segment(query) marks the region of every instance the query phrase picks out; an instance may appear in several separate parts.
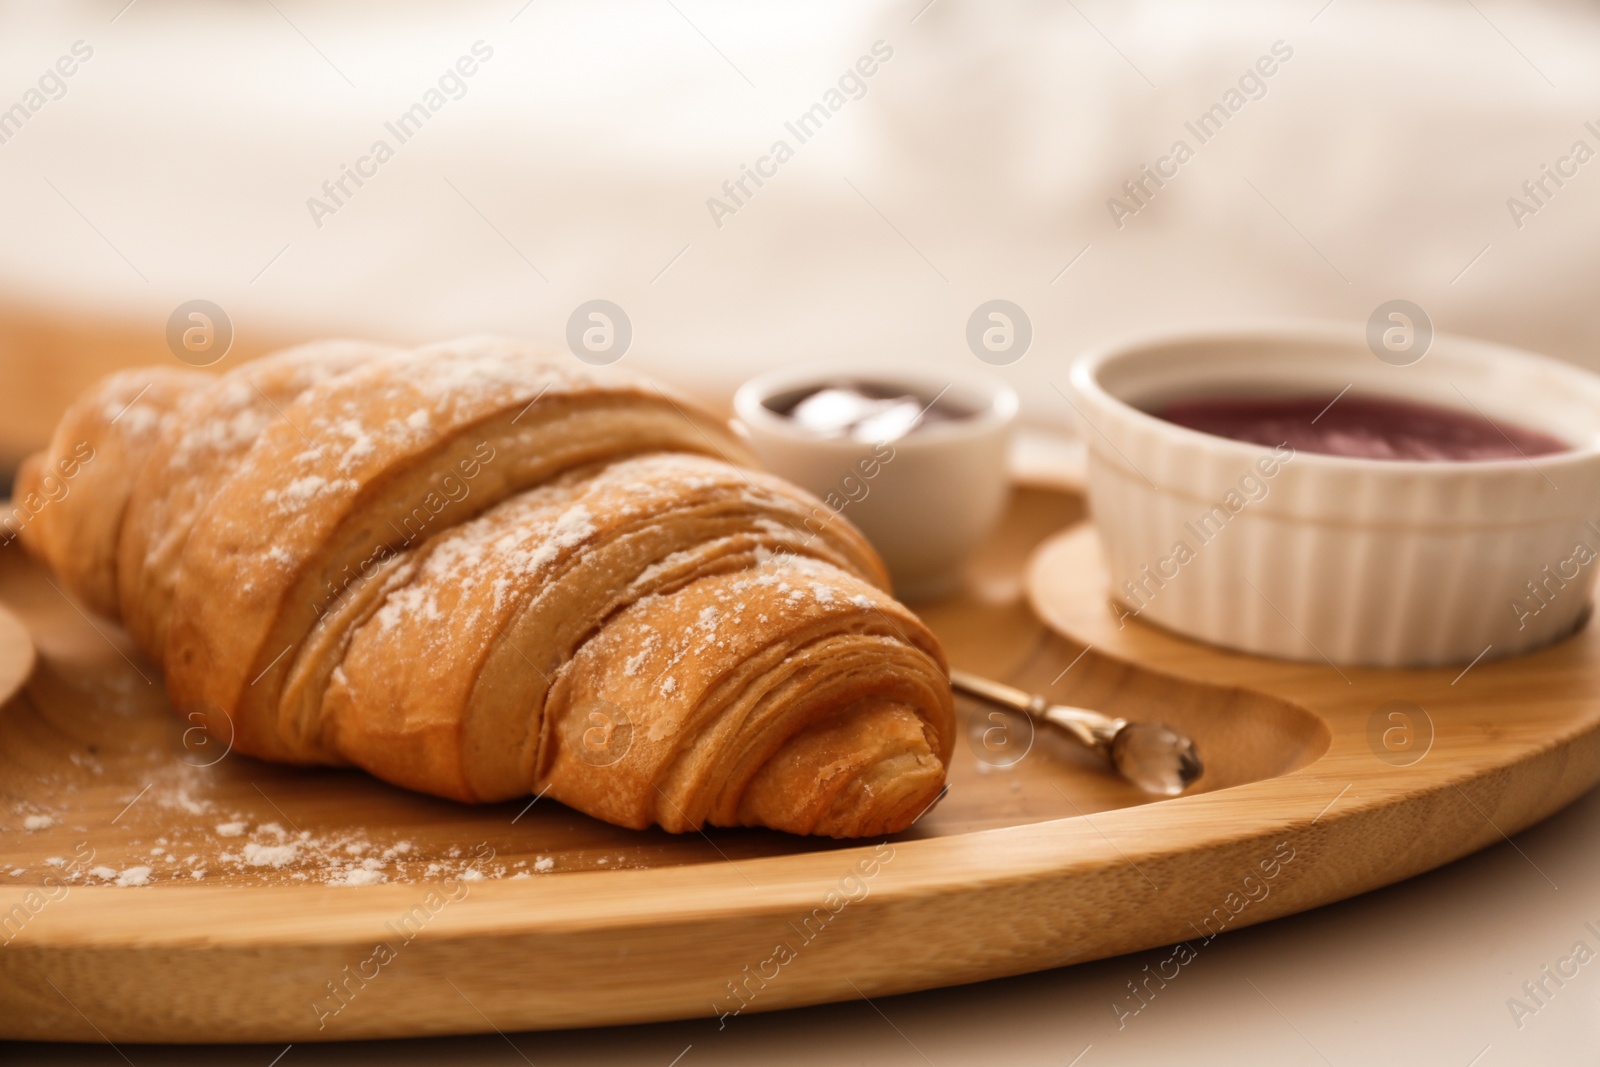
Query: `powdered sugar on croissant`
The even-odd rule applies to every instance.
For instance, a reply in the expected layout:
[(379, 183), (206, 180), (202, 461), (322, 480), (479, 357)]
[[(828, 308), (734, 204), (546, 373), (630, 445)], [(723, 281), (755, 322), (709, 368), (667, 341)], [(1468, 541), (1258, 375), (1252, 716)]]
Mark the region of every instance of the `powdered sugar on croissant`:
[(397, 784), (465, 801), (498, 800), (541, 791), (582, 811), (627, 826), (765, 825), (794, 832), (857, 836), (902, 830), (940, 795), (955, 731), (943, 653), (924, 625), (885, 593), (883, 565), (856, 531), (798, 488), (751, 469), (739, 439), (692, 403), (636, 378), (539, 357), (512, 341), (474, 339), (404, 352), (350, 342), (307, 346), (248, 364), (219, 379), (163, 371), (137, 434), (116, 430), (105, 414), (138, 380), (127, 371), (77, 403), (47, 452), (29, 462), (18, 492), (87, 435), (118, 454), (93, 486), (55, 504), (54, 522), (23, 530), (25, 542), (95, 609), (120, 615), (143, 650), (162, 664), (175, 706), (204, 715), (243, 752), (278, 761), (356, 765)]

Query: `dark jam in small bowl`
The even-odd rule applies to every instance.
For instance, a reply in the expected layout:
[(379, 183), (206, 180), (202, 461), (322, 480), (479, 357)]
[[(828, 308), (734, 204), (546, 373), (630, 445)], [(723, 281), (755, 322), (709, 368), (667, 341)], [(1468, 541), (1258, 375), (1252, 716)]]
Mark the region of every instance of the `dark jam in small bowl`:
[(1528, 458), (1568, 451), (1573, 447), (1559, 438), (1474, 411), (1466, 411), (1420, 402), (1347, 393), (1334, 397), (1272, 397), (1220, 396), (1172, 401), (1149, 410), (1150, 414), (1183, 427), (1218, 436), (1269, 446), (1286, 443), (1297, 451), (1375, 460), (1438, 462), (1477, 462)]

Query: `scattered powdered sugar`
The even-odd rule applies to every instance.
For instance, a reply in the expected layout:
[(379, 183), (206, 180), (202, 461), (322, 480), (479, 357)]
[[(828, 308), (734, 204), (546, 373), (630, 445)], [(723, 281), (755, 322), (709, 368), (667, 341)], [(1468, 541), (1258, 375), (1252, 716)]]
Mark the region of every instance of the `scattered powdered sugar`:
[[(597, 533), (591, 510), (580, 504), (568, 508), (554, 519), (530, 524), (524, 520), (538, 499), (526, 496), (512, 498), (473, 520), (448, 530), (431, 548), (418, 576), (406, 585), (390, 593), (372, 621), (384, 633), (408, 621), (439, 624), (446, 615), (439, 602), (440, 592), (467, 595), (481, 583), (486, 583), (493, 596), (493, 612), (501, 613), (509, 597), (528, 587), (541, 571)], [(458, 629), (466, 629), (465, 620), (458, 620)]]
[[(667, 631), (666, 647), (657, 648), (656, 632), (641, 622), (639, 632), (647, 635), (631, 648), (614, 650), (613, 654), (629, 653), (623, 661), (623, 675), (650, 674), (655, 692), (666, 698), (687, 689), (698, 694), (705, 689), (700, 664), (712, 649), (736, 650), (757, 639), (774, 615), (839, 616), (879, 608), (860, 579), (826, 561), (755, 547), (756, 566), (740, 573), (716, 575), (695, 583), (695, 599), (679, 609), (672, 603), (678, 592), (651, 594), (636, 600), (633, 608), (647, 618), (681, 618), (687, 614), (693, 621)], [(675, 716), (663, 715), (649, 725), (646, 735), (655, 741), (671, 735), (679, 724)], [(756, 629), (752, 631), (745, 622), (746, 613), (754, 616)]]
[(560, 516), (550, 530), (548, 537), (551, 542), (563, 549), (573, 548), (595, 533), (592, 515), (588, 508), (582, 505), (578, 505), (569, 509)]
[(198, 800), (191, 796), (187, 789), (180, 788), (170, 792), (163, 792), (156, 795), (155, 800), (161, 806), (169, 810), (180, 810), (192, 815), (202, 815), (210, 811), (214, 805), (208, 800)]
[[(89, 848), (81, 844), (75, 857), (49, 856), (36, 861), (46, 872), (66, 882), (105, 888), (132, 888), (180, 882), (186, 885), (222, 882), (237, 885), (296, 883), (343, 887), (456, 880), (474, 882), (530, 876), (528, 868), (542, 875), (558, 868), (555, 856), (497, 859), (487, 842), (474, 847), (446, 846), (442, 852), (425, 853), (409, 840), (378, 840), (375, 835), (353, 827), (320, 833), (287, 828), (275, 821), (257, 823), (237, 810), (220, 823), (164, 816), (162, 834), (152, 839), (133, 836), (120, 842), (102, 833)], [(11, 878), (24, 878), (31, 867), (18, 866), (8, 870)], [(619, 855), (603, 862), (629, 867), (636, 862)]]
[[(317, 835), (304, 830), (287, 830), (276, 821), (255, 825), (236, 814), (232, 820), (216, 825), (208, 840), (197, 841), (178, 831), (169, 831), (178, 841), (163, 835), (139, 853), (145, 862), (119, 871), (107, 864), (85, 871), (70, 870), (65, 879), (76, 882), (89, 878), (104, 884), (130, 886), (183, 878), (195, 882), (222, 877), (233, 883), (265, 884), (288, 879), (296, 882), (355, 887), (422, 880), (507, 878), (512, 872), (505, 863), (490, 863), (455, 846), (444, 856), (427, 863), (417, 855), (418, 849), (409, 839), (382, 844), (355, 830)], [(215, 848), (220, 839), (229, 840), (249, 835), (237, 848)], [(61, 868), (67, 861), (55, 856), (49, 865)]]
[(659, 645), (660, 637), (659, 633), (651, 632), (646, 637), (639, 645), (639, 651), (625, 660), (624, 665), (624, 675), (628, 677), (634, 677)]
[[(509, 563), (522, 574), (531, 577), (565, 552), (575, 548), (596, 532), (589, 509), (582, 505), (576, 505), (565, 511), (552, 523), (534, 530), (534, 536), (526, 539), (538, 542), (535, 548), (510, 554)], [(505, 549), (524, 540), (517, 532), (505, 536), (494, 547), (504, 553)]]
[(341, 875), (332, 877), (327, 881), (327, 885), (360, 886), (380, 884), (388, 881), (388, 876), (379, 870), (362, 867), (349, 869)]
[(55, 825), (55, 819), (48, 815), (36, 814), (25, 817), (23, 825), (25, 830), (29, 832), (35, 832), (47, 829)]
[(243, 852), (245, 862), (254, 867), (266, 866), (280, 868), (297, 859), (299, 854), (299, 846), (294, 843), (266, 846), (251, 842), (245, 845)]
[(152, 868), (148, 866), (136, 866), (125, 869), (116, 876), (115, 884), (119, 886), (143, 886), (149, 884)]
[(298, 477), (279, 490), (268, 490), (263, 496), (267, 501), (286, 500), (295, 506), (303, 506), (317, 494), (328, 488), (330, 483), (325, 477), (315, 474)]
[(331, 431), (345, 437), (348, 443), (344, 450), (343, 465), (347, 469), (353, 464), (371, 454), (375, 451), (376, 446), (370, 434), (361, 422), (354, 418), (345, 418), (336, 422), (330, 427)]
[[(290, 832), (274, 821), (258, 825), (250, 834), (251, 838), (237, 851), (224, 851), (215, 857), (226, 872), (278, 871), (297, 881), (316, 881), (326, 885), (355, 886), (379, 884), (390, 880), (390, 868), (413, 852), (414, 846), (408, 840), (381, 847), (365, 837), (352, 833), (317, 836), (305, 830)], [(219, 825), (218, 830), (241, 830), (248, 825), (243, 819)], [(202, 873), (190, 877), (204, 878), (207, 867), (196, 867)], [(198, 865), (199, 856), (190, 859)]]
[(124, 407), (119, 400), (112, 400), (102, 410), (103, 417), (109, 422), (115, 422), (126, 433), (132, 436), (145, 436), (161, 424), (163, 417), (161, 410), (146, 404), (134, 403)]

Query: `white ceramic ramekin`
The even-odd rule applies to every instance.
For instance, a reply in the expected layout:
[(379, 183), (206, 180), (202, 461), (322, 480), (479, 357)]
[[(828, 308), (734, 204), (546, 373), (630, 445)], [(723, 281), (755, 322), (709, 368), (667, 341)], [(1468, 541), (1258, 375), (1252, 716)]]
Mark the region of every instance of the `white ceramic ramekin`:
[[(746, 383), (735, 395), (735, 411), (757, 455), (768, 469), (817, 495), (858, 526), (888, 564), (897, 597), (920, 602), (950, 594), (961, 584), (963, 561), (995, 527), (1008, 497), (1007, 450), (1018, 407), (1017, 394), (1001, 381), (987, 376), (890, 365), (811, 364), (765, 374)], [(771, 406), (812, 388), (837, 381), (863, 381), (903, 386), (912, 394), (931, 399), (937, 396), (971, 413), (970, 417), (926, 425), (899, 440), (880, 445), (843, 438), (822, 438), (802, 430)]]
[[(1586, 611), (1600, 550), (1600, 377), (1556, 360), (1491, 344), (1438, 335), (1423, 360), (1405, 367), (1376, 359), (1360, 326), (1313, 323), (1267, 323), (1170, 332), (1117, 342), (1086, 354), (1072, 368), (1069, 392), (1089, 446), (1088, 488), (1120, 610), (1211, 643), (1270, 656), (1381, 666), (1425, 666), (1501, 657), (1533, 649), (1571, 633)], [(1536, 458), (1464, 463), (1391, 462), (1306, 453), (1276, 459), (1272, 449), (1186, 429), (1145, 412), (1167, 401), (1210, 395), (1334, 395), (1344, 388), (1435, 404), (1551, 433), (1571, 445), (1571, 450)]]

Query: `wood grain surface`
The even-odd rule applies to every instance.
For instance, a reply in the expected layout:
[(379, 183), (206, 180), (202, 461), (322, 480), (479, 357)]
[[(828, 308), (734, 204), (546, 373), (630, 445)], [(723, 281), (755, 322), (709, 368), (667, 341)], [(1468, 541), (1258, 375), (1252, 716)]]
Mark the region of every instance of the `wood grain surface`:
[[(922, 611), (959, 665), (1114, 714), (1164, 719), (1194, 735), (1208, 766), (1194, 794), (1154, 803), (1061, 742), (967, 706), (948, 797), (909, 833), (885, 842), (839, 843), (747, 830), (678, 835), (614, 829), (545, 801), (469, 807), (406, 793), (352, 772), (283, 768), (255, 762), (191, 733), (164, 705), (157, 678), (112, 624), (83, 615), (15, 547), (0, 549), (0, 598), (27, 624), (40, 661), (0, 718), (0, 1037), (120, 1041), (328, 1040), (594, 1025), (751, 1012), (968, 982), (1181, 942), (1200, 954), (1209, 936), (1382, 886), (1481, 848), (1554, 811), (1600, 779), (1600, 650), (1591, 631), (1536, 655), (1455, 672), (1362, 671), (1252, 659), (1187, 642), (1108, 611), (1094, 537), (1085, 525), (1049, 540), (1033, 561), (1032, 592), (1053, 633), (1028, 606), (1026, 562), (1033, 547), (1082, 518), (1081, 500), (1056, 490), (1018, 489), (1004, 527), (973, 564), (965, 594)], [(0, 682), (20, 654), (0, 619)]]

